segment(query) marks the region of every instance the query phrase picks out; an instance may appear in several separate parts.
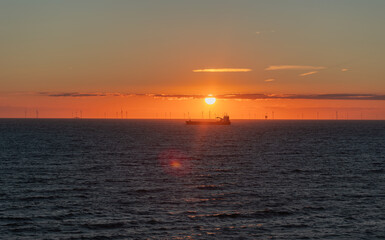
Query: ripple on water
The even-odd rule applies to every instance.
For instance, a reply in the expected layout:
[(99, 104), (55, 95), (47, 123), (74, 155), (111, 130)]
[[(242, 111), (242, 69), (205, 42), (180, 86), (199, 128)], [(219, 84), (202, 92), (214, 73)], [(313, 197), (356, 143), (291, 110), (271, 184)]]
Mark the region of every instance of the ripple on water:
[(385, 157), (385, 121), (234, 121), (233, 125), (225, 127), (190, 128), (179, 121), (97, 120), (28, 120), (0, 119), (0, 236), (4, 239), (221, 239), (378, 239), (385, 235), (384, 225), (385, 183), (383, 161)]

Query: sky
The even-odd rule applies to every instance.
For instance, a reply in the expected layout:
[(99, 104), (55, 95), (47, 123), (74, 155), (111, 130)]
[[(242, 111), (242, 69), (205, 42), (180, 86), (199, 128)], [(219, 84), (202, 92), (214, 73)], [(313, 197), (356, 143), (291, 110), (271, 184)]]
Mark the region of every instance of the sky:
[[(270, 118), (329, 119), (337, 118), (356, 119), (385, 119), (385, 69), (383, 64), (385, 31), (383, 27), (385, 2), (381, 0), (264, 0), (237, 1), (215, 0), (174, 1), (168, 0), (120, 1), (76, 0), (56, 1), (2, 0), (0, 7), (0, 117), (36, 117), (59, 118), (70, 118), (81, 114), (89, 118), (165, 118), (208, 117), (208, 112), (220, 115), (226, 112), (233, 118), (264, 118), (267, 114)], [(208, 107), (203, 100), (209, 93), (217, 97), (217, 103)]]

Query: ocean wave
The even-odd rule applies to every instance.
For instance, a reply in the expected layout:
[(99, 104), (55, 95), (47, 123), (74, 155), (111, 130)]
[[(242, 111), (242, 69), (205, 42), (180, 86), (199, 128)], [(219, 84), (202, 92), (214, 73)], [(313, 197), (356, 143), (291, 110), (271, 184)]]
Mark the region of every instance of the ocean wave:
[(121, 228), (125, 226), (125, 223), (123, 222), (105, 222), (103, 223), (89, 223), (83, 224), (83, 227), (93, 230), (104, 229), (110, 229)]
[(22, 201), (28, 201), (45, 200), (51, 200), (61, 198), (63, 197), (59, 195), (55, 195), (47, 196), (41, 195), (39, 196), (33, 196), (21, 197), (17, 200)]
[(372, 173), (385, 173), (385, 169), (383, 168), (379, 169), (375, 169), (367, 170), (367, 173), (371, 174)]
[(276, 210), (267, 209), (258, 211), (250, 212), (242, 212), (244, 213), (238, 212), (220, 212), (218, 213), (204, 214), (188, 215), (189, 218), (267, 218), (277, 216), (287, 216), (293, 214), (293, 212), (285, 210)]
[(221, 185), (200, 185), (196, 187), (197, 189), (206, 190), (217, 190), (221, 188)]
[(149, 193), (157, 193), (165, 191), (167, 189), (161, 188), (152, 188), (146, 189), (142, 188), (140, 189), (136, 189), (135, 192), (140, 194)]

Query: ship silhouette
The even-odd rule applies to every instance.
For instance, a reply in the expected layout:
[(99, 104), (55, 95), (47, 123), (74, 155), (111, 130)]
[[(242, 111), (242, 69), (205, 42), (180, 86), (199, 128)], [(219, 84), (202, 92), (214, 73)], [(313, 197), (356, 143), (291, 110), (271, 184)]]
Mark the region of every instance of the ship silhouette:
[(228, 115), (224, 115), (223, 118), (219, 117), (216, 118), (219, 120), (215, 121), (202, 121), (190, 120), (186, 121), (186, 124), (189, 125), (230, 125), (231, 123)]

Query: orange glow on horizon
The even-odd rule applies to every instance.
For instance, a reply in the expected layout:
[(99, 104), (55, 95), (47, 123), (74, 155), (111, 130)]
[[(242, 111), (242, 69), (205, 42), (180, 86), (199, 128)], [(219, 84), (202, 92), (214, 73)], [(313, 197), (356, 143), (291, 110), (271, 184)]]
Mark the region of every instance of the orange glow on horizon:
[(266, 114), (270, 119), (359, 119), (385, 119), (385, 108), (382, 100), (319, 100), (297, 99), (222, 99), (209, 106), (203, 98), (158, 98), (151, 96), (103, 96), (81, 97), (58, 97), (12, 94), (2, 96), (2, 102), (7, 104), (0, 105), (0, 118), (37, 118), (61, 118), (73, 118), (77, 117), (84, 118), (117, 119), (187, 119), (212, 118), (228, 113), (231, 119), (265, 119)]

